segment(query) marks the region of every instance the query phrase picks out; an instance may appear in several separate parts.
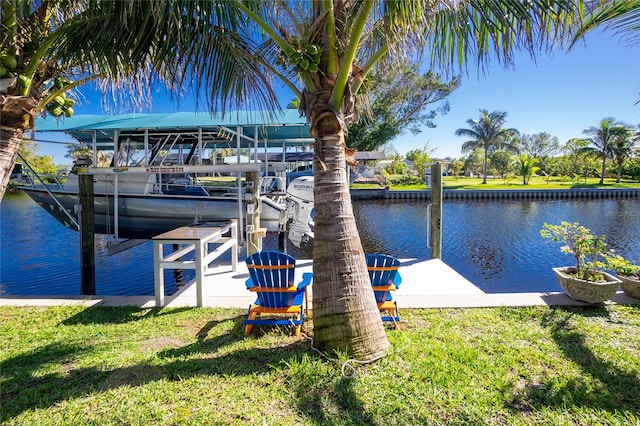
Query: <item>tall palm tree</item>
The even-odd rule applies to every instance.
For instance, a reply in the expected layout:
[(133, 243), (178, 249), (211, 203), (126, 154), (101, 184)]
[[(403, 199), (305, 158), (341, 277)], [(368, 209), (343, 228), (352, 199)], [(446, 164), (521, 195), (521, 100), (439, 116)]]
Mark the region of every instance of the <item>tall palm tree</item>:
[(520, 150), (513, 144), (508, 142), (508, 138), (514, 134), (518, 136), (519, 132), (515, 129), (503, 127), (506, 121), (507, 112), (494, 111), (490, 113), (485, 109), (480, 109), (480, 119), (467, 119), (468, 128), (460, 128), (455, 131), (455, 135), (470, 138), (469, 140), (464, 142), (462, 146), (462, 154), (466, 154), (478, 148), (484, 150), (483, 184), (487, 184), (488, 156), (492, 150), (503, 149), (516, 153)]
[[(217, 109), (242, 104), (258, 93), (263, 100), (270, 97), (263, 87), (272, 87), (260, 76), (270, 76), (281, 80), (300, 100), (300, 109), (309, 122), (315, 142), (314, 156), (315, 178), (314, 301), (314, 341), (322, 349), (346, 351), (362, 359), (374, 359), (384, 354), (389, 347), (369, 281), (364, 255), (352, 210), (346, 173), (344, 136), (347, 124), (357, 118), (362, 84), (369, 73), (401, 60), (422, 62), (424, 52), (431, 52), (433, 66), (462, 67), (473, 59), (482, 65), (487, 58), (510, 63), (515, 49), (527, 49), (533, 53), (551, 46), (566, 36), (580, 13), (580, 2), (537, 0), (524, 3), (519, 0), (492, 1), (480, 0), (418, 0), (374, 1), (323, 0), (300, 2), (284, 0), (211, 0), (193, 1), (163, 0), (116, 2), (84, 0), (88, 12), (71, 18), (77, 25), (73, 31), (66, 32), (61, 54), (93, 52), (82, 57), (91, 64), (97, 58), (134, 65), (128, 55), (143, 59), (174, 88), (195, 73), (198, 88), (211, 88), (209, 107)], [(230, 55), (236, 55), (239, 66), (231, 67)], [(136, 14), (136, 21), (129, 21), (130, 10)], [(110, 20), (119, 14), (124, 21)], [(127, 50), (117, 45), (121, 38)], [(252, 55), (253, 61), (242, 62)], [(105, 55), (118, 50), (117, 55)]]
[(629, 131), (627, 125), (622, 122), (618, 121), (611, 117), (608, 117), (601, 120), (599, 126), (592, 126), (585, 129), (582, 133), (588, 136), (587, 140), (595, 147), (589, 147), (585, 149), (598, 155), (602, 159), (599, 185), (603, 184), (606, 171), (606, 160), (611, 151), (611, 146), (619, 137), (627, 137)]
[(631, 128), (627, 128), (625, 133), (621, 132), (621, 134), (614, 138), (609, 148), (610, 154), (617, 166), (616, 183), (620, 183), (624, 161), (632, 156), (635, 151), (636, 142), (632, 137), (632, 132)]

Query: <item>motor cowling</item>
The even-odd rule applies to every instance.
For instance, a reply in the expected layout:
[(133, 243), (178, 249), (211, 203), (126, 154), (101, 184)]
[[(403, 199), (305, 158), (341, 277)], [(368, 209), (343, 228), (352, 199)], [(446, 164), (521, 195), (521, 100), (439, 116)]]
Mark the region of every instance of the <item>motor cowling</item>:
[(292, 180), (287, 188), (287, 196), (291, 198), (296, 199), (300, 201), (309, 202), (313, 203), (314, 199), (314, 178), (311, 176), (302, 176), (304, 177), (299, 177)]
[(288, 227), (289, 239), (295, 246), (300, 247), (301, 242), (306, 242), (314, 237), (312, 228), (314, 224), (312, 215), (314, 206), (314, 197), (313, 193), (314, 187), (314, 178), (310, 176), (303, 176), (292, 180), (287, 189), (287, 211), (290, 222)]

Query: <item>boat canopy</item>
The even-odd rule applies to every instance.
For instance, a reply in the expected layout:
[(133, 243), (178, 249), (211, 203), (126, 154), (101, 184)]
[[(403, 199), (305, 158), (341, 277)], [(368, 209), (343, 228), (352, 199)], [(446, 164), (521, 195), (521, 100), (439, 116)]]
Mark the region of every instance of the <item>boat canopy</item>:
[(193, 132), (193, 138), (200, 137), (204, 143), (218, 144), (234, 140), (239, 134), (242, 147), (250, 146), (257, 141), (261, 146), (276, 147), (313, 143), (306, 119), (300, 116), (298, 111), (291, 109), (272, 113), (265, 111), (230, 111), (223, 115), (204, 112), (189, 112), (138, 114), (100, 115), (75, 115), (69, 118), (55, 118), (50, 116), (36, 119), (36, 132), (65, 132), (80, 142), (89, 145), (95, 142), (99, 148), (114, 147), (114, 136), (117, 131), (118, 137), (146, 134), (167, 134), (171, 132), (179, 132), (183, 135)]
[(268, 162), (272, 163), (281, 162), (292, 162), (313, 161), (313, 151), (304, 151), (302, 152), (279, 152), (261, 153), (257, 153), (254, 157), (263, 162)]

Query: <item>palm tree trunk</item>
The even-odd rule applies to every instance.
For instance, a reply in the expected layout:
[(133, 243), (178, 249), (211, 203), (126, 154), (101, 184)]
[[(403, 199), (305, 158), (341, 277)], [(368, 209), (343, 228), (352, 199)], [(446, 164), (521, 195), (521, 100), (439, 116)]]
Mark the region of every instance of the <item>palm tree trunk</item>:
[(616, 183), (620, 183), (622, 171), (623, 163), (624, 159), (623, 161), (619, 161), (617, 165), (616, 182)]
[(381, 320), (368, 274), (363, 250), (353, 213), (345, 165), (344, 134), (337, 116), (333, 113), (323, 113), (310, 117), (312, 135), (317, 139), (314, 156), (315, 204), (313, 305), (314, 341), (319, 348), (328, 351), (344, 351), (363, 360), (373, 359), (384, 354), (390, 346)]
[(601, 186), (604, 182), (604, 178), (606, 169), (606, 154), (603, 153), (603, 157), (601, 171), (601, 177), (599, 183)]
[(30, 126), (33, 121), (33, 116), (31, 112), (35, 109), (36, 100), (31, 97), (26, 97), (12, 96), (4, 93), (0, 95), (0, 201), (4, 195), (19, 152), (19, 149), (24, 133)]
[(488, 162), (488, 150), (486, 147), (484, 150), (484, 157), (483, 176), (483, 180), (482, 184), (486, 184), (487, 182)]

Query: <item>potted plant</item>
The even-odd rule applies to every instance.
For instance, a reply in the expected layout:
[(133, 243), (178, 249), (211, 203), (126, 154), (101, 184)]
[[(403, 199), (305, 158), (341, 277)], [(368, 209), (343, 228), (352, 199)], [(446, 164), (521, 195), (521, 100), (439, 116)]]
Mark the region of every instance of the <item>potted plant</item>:
[(548, 238), (556, 242), (562, 242), (561, 251), (567, 254), (572, 254), (575, 259), (575, 266), (552, 268), (558, 282), (568, 296), (574, 299), (590, 303), (601, 303), (615, 295), (617, 291), (621, 281), (612, 275), (602, 270), (605, 265), (599, 259), (606, 254), (606, 236), (594, 236), (588, 229), (576, 222), (572, 223), (563, 221), (558, 225), (554, 225), (545, 223), (540, 233), (543, 238)]
[(604, 256), (608, 266), (608, 269), (615, 271), (616, 275), (621, 281), (620, 286), (625, 294), (633, 298), (640, 299), (640, 265), (632, 262), (619, 255), (613, 254), (613, 252)]

